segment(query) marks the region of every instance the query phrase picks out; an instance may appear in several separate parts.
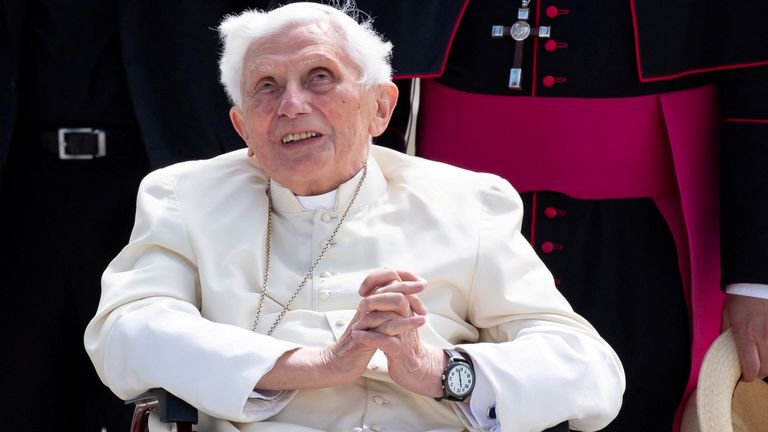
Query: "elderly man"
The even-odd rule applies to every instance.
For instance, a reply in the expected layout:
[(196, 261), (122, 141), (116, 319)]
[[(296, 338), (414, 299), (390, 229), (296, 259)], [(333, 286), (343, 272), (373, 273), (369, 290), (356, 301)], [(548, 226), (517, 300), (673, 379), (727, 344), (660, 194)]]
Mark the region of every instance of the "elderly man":
[(565, 421), (578, 430), (598, 430), (610, 422), (620, 407), (625, 382), (621, 362), (586, 320), (575, 314), (555, 288), (552, 277), (519, 232), (522, 216), (520, 196), (500, 177), (471, 172), (372, 146), (370, 139), (385, 130), (398, 95), (388, 62), (392, 44), (382, 41), (367, 23), (359, 24), (342, 11), (318, 4), (296, 3), (265, 13), (255, 11), (228, 18), (220, 27), (225, 44), (221, 62), (221, 79), (233, 102), (231, 121), (248, 147), (210, 160), (182, 163), (151, 173), (142, 183), (132, 239), (105, 271), (100, 309), (86, 331), (85, 344), (102, 380), (121, 398), (130, 398), (152, 387), (164, 387), (201, 411), (199, 430), (234, 431), (453, 431), (470, 430), (537, 431)]

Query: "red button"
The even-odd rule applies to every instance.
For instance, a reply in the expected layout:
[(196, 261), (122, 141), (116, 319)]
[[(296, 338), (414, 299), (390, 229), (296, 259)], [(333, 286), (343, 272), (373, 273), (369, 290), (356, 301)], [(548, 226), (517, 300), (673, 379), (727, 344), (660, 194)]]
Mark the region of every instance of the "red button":
[(550, 39), (545, 42), (544, 47), (547, 52), (552, 52), (558, 49), (568, 48), (568, 43), (563, 42), (559, 42), (553, 39)]
[(547, 7), (545, 12), (547, 17), (550, 18), (554, 18), (558, 16), (559, 12), (557, 7), (552, 5)]
[(554, 40), (550, 39), (545, 42), (545, 43), (544, 47), (546, 51), (551, 52), (555, 51), (558, 47), (557, 42)]
[(544, 211), (545, 216), (550, 219), (557, 217), (557, 209), (553, 207), (546, 207)]
[(561, 285), (562, 281), (560, 280), (562, 279), (556, 278), (554, 280), (555, 285), (557, 286)]
[(549, 75), (545, 75), (542, 80), (542, 84), (546, 87), (551, 87), (555, 85), (556, 84), (561, 84), (566, 82), (567, 80), (566, 78), (561, 76), (557, 77), (556, 77)]
[(557, 244), (550, 241), (545, 241), (541, 243), (541, 251), (548, 254), (556, 250), (563, 250), (565, 245), (561, 244)]

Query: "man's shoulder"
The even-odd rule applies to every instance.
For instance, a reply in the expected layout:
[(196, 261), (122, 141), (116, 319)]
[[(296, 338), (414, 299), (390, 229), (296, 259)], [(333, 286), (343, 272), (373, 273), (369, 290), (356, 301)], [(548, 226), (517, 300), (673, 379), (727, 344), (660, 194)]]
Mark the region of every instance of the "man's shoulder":
[(248, 183), (258, 182), (264, 176), (260, 168), (253, 163), (252, 158), (247, 158), (247, 149), (241, 149), (219, 155), (210, 159), (192, 160), (180, 162), (158, 169), (148, 174), (142, 182), (146, 184), (163, 183), (173, 184), (174, 189), (188, 191), (199, 191), (208, 190), (212, 188), (225, 189)]
[(191, 160), (179, 162), (158, 169), (149, 175), (169, 176), (180, 180), (182, 179), (187, 180), (195, 178), (210, 180), (210, 177), (216, 177), (237, 172), (248, 171), (255, 171), (262, 172), (250, 160), (247, 156), (247, 149), (241, 149), (229, 152), (207, 159)]
[(500, 189), (515, 193), (508, 181), (494, 174), (474, 171), (449, 164), (406, 154), (389, 149), (376, 146), (372, 146), (372, 154), (374, 158), (381, 167), (383, 173), (390, 183), (405, 183), (411, 185), (423, 185), (430, 188), (444, 188), (459, 194), (461, 191), (472, 192), (485, 189)]

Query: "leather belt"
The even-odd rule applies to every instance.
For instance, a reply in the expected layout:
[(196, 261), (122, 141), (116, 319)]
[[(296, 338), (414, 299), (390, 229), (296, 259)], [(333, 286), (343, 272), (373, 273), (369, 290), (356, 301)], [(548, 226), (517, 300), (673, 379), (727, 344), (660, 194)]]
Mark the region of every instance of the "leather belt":
[(122, 129), (98, 128), (60, 128), (55, 130), (21, 132), (21, 136), (36, 142), (42, 149), (51, 154), (57, 156), (61, 160), (87, 160), (115, 155), (136, 153), (142, 147), (138, 131), (130, 128)]

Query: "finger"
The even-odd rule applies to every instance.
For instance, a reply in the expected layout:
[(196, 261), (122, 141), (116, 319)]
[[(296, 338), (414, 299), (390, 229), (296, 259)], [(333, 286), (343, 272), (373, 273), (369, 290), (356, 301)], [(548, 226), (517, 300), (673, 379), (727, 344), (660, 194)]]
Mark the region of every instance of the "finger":
[(405, 295), (398, 293), (385, 293), (381, 294), (375, 294), (362, 299), (358, 306), (358, 311), (364, 313), (368, 313), (376, 311), (384, 311), (395, 312), (404, 317), (409, 317), (414, 314), (409, 301)]
[(380, 326), (387, 321), (402, 319), (406, 319), (395, 312), (374, 311), (363, 315), (359, 320), (350, 326), (350, 329), (355, 330), (372, 330)]
[(351, 332), (351, 336), (355, 343), (365, 346), (375, 348), (386, 345), (390, 344), (389, 340), (394, 338), (374, 331), (359, 330), (355, 330)]
[(390, 336), (397, 336), (409, 331), (413, 331), (426, 324), (426, 320), (423, 316), (415, 315), (407, 318), (402, 318), (395, 320), (390, 320), (386, 321), (372, 330), (376, 332)]
[(403, 270), (396, 270), (399, 276), (402, 281), (414, 281), (425, 280), (411, 272)]
[(415, 295), (406, 295), (406, 297), (409, 302), (412, 311), (418, 315), (426, 315), (428, 312), (427, 308), (421, 298)]
[(392, 268), (384, 268), (372, 271), (363, 281), (359, 289), (359, 294), (362, 296), (367, 296), (375, 290), (394, 281), (397, 282), (407, 281), (412, 282), (425, 281), (425, 280), (408, 271), (391, 269)]
[(426, 287), (426, 282), (422, 280), (417, 281), (393, 281), (387, 284), (373, 290), (369, 295), (373, 294), (386, 293), (416, 294), (422, 292)]
[(426, 281), (422, 280), (417, 281), (410, 281), (400, 282), (394, 281), (384, 286), (375, 289), (370, 295), (382, 293), (401, 293), (405, 295), (409, 302), (410, 306), (414, 313), (421, 315), (425, 315), (427, 313), (427, 309), (423, 301), (418, 296), (414, 295), (421, 292), (426, 288)]
[(768, 341), (758, 341), (757, 345), (758, 349), (759, 357), (759, 362), (760, 366), (756, 378), (761, 379), (765, 379), (768, 375)]
[(737, 348), (738, 355), (742, 371), (742, 380), (746, 382), (751, 382), (757, 377), (760, 366), (760, 360), (757, 346), (751, 338), (745, 338), (734, 333), (734, 338)]
[(404, 340), (399, 336), (390, 336), (376, 331), (354, 330), (351, 335), (355, 342), (363, 346), (375, 347), (385, 353), (388, 358), (402, 358), (418, 351), (415, 347), (420, 343), (417, 337), (410, 340)]
[(422, 316), (415, 315), (411, 317), (404, 318), (396, 314), (390, 313), (375, 312), (367, 315), (363, 320), (356, 324), (354, 330), (358, 330), (375, 331), (390, 336), (396, 336), (408, 331), (412, 331), (417, 329), (426, 323), (426, 319)]
[(359, 288), (359, 295), (364, 297), (370, 294), (378, 287), (388, 284), (393, 281), (401, 282), (401, 279), (397, 271), (389, 268), (381, 268), (373, 271), (364, 279)]

